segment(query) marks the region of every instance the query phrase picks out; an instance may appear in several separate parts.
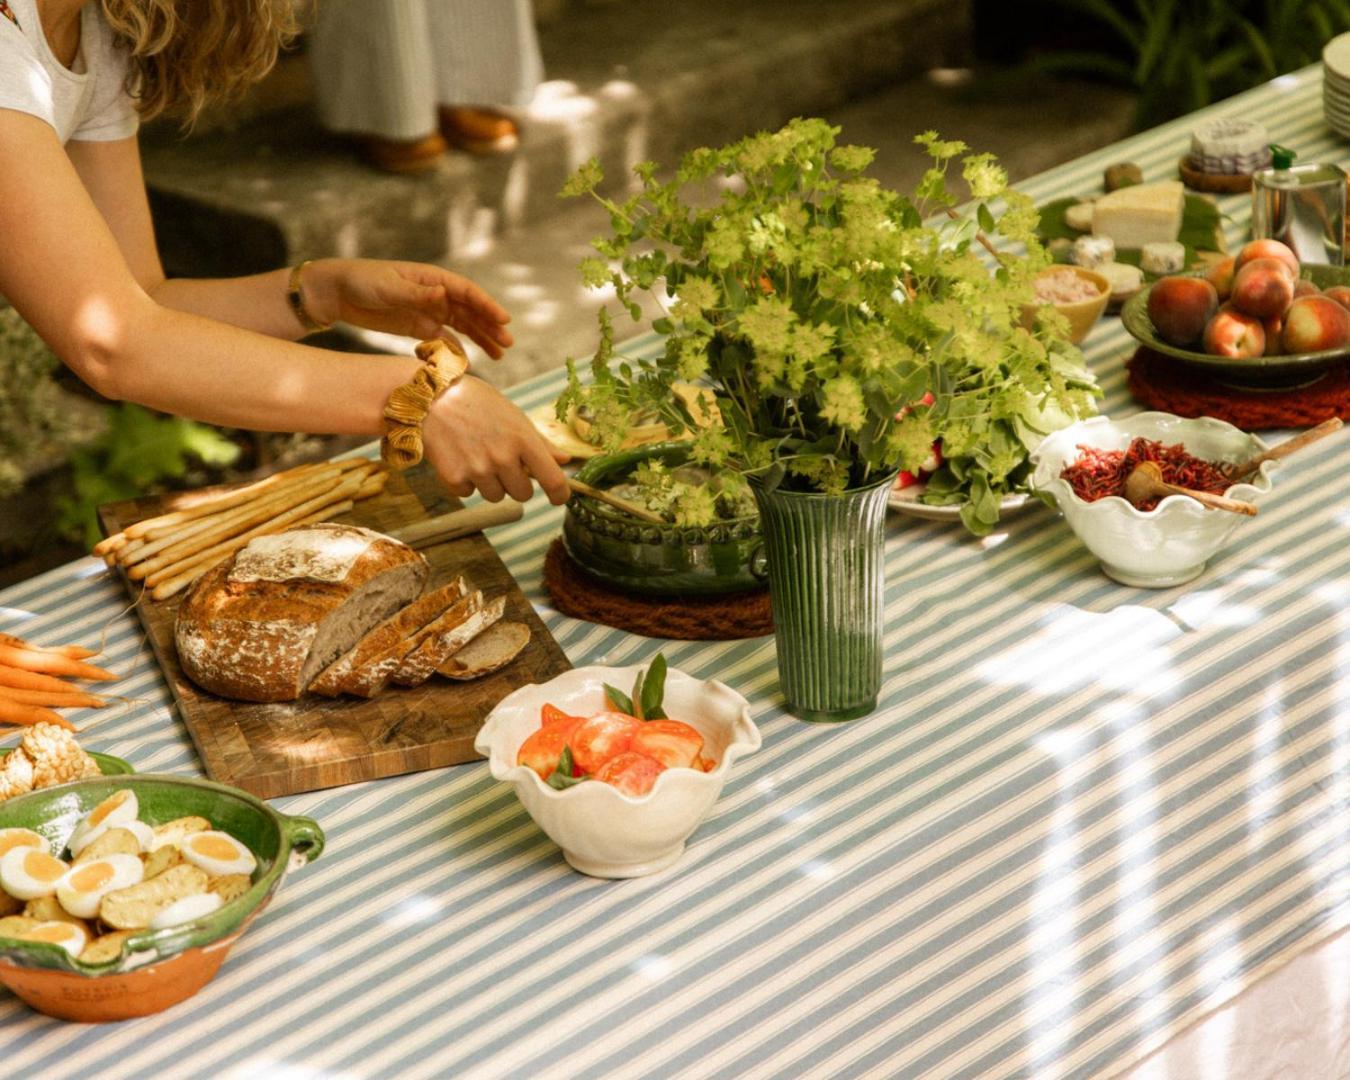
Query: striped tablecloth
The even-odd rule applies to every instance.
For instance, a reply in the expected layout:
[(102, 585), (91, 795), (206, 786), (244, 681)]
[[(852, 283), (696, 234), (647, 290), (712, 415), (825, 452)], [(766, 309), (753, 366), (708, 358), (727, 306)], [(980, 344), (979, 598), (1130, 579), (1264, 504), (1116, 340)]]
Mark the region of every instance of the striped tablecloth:
[[(848, 1076), (1081, 1077), (1114, 1074), (1273, 967), (1350, 923), (1346, 799), (1350, 792), (1350, 515), (1344, 496), (1350, 441), (1317, 446), (1281, 471), (1270, 506), (1196, 583), (1174, 591), (1138, 591), (1110, 583), (1059, 519), (1039, 507), (981, 542), (951, 527), (893, 518), (888, 553), (886, 681), (877, 714), (839, 728), (800, 724), (779, 708), (772, 639), (730, 644), (662, 643), (571, 620), (551, 610), (540, 586), (541, 555), (559, 527), (559, 512), (539, 505), (491, 537), (575, 664), (642, 662), (663, 647), (673, 666), (726, 681), (751, 698), (765, 748), (741, 764), (676, 870), (654, 879), (604, 883), (573, 873), (504, 787), (479, 764), (280, 800), (283, 810), (314, 815), (330, 836), (323, 859), (294, 877), (211, 986), (192, 1002), (158, 1018), (95, 1029), (58, 1024), (0, 998), (0, 1070), (5, 1076), (308, 1077)], [(89, 641), (110, 625), (108, 665), (131, 673), (119, 689), (140, 704), (90, 727), (89, 744), (130, 758), (142, 771), (197, 773), (199, 765), (120, 589), (93, 560), (82, 560), (0, 594), (0, 627), (38, 638)], [(1318, 69), (1307, 69), (1211, 110), (1256, 117), (1307, 158), (1341, 158), (1321, 122)], [(1075, 161), (1022, 185), (1039, 200), (1095, 189), (1104, 164), (1133, 159), (1151, 179), (1171, 174), (1196, 117)], [(1096, 328), (1086, 347), (1114, 414), (1129, 411), (1121, 366), (1130, 344), (1114, 319)], [(554, 396), (561, 380), (549, 375), (514, 394), (527, 408)], [(1224, 200), (1232, 240), (1246, 234), (1246, 199)]]

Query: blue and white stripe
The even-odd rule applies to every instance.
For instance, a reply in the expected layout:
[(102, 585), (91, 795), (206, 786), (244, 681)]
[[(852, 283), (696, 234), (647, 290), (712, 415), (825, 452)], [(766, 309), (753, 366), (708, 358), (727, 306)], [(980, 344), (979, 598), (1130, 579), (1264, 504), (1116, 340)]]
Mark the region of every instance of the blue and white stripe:
[[(602, 883), (574, 874), (505, 788), (478, 764), (279, 800), (282, 809), (316, 816), (330, 835), (324, 858), (294, 878), (198, 999), (161, 1017), (95, 1030), (56, 1023), (0, 998), (0, 1061), (12, 1076), (621, 1077), (1080, 1077), (1114, 1075), (1293, 955), (1350, 923), (1350, 851), (1343, 819), (1350, 788), (1350, 513), (1341, 494), (1350, 451), (1333, 439), (1285, 465), (1270, 505), (1194, 584), (1152, 593), (1110, 583), (1058, 518), (1038, 509), (981, 542), (952, 527), (894, 518), (888, 552), (886, 685), (876, 715), (838, 728), (803, 725), (781, 712), (771, 640), (725, 643), (654, 642), (560, 616), (540, 588), (542, 554), (559, 527), (559, 511), (540, 506), (491, 537), (574, 664), (641, 662), (663, 647), (673, 665), (741, 688), (753, 702), (765, 749), (742, 763), (676, 870), (652, 880)], [(90, 746), (126, 756), (144, 771), (199, 771), (187, 738), (119, 588), (85, 559), (0, 594), (0, 627), (44, 639), (90, 640), (109, 624), (107, 664), (130, 673), (119, 689), (136, 702), (110, 716), (82, 714)], [(1342, 156), (1320, 119), (1320, 71), (1314, 67), (1209, 111), (1253, 116), (1310, 159)], [(1093, 189), (1106, 163), (1134, 159), (1149, 176), (1169, 175), (1197, 116), (1070, 163), (1021, 185), (1039, 201)], [(1086, 352), (1107, 391), (1106, 412), (1130, 412), (1122, 366), (1131, 344), (1114, 319), (1095, 329)], [(513, 397), (527, 408), (558, 393), (556, 373), (517, 388)], [(1224, 199), (1230, 241), (1246, 233), (1247, 200)], [(634, 355), (656, 348), (647, 337), (628, 346)]]

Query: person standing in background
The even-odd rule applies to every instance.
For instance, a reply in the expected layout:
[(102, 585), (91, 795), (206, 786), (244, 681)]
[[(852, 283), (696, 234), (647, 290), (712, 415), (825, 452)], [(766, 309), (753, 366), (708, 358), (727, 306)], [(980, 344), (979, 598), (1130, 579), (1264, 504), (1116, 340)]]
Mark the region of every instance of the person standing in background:
[(449, 145), (472, 153), (501, 153), (516, 147), (519, 125), (504, 110), (525, 108), (544, 75), (531, 0), (322, 0), (311, 39), (311, 56), (321, 122), (331, 130), (351, 136), (371, 164), (391, 172), (419, 172), (433, 167)]

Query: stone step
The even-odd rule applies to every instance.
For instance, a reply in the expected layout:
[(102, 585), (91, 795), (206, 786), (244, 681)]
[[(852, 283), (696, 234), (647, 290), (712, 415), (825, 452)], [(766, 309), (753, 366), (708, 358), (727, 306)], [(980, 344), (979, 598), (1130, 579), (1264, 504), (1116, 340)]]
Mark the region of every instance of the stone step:
[(935, 64), (962, 59), (969, 34), (970, 0), (881, 0), (863, 5), (826, 0), (686, 0), (675, 7), (660, 0), (632, 0), (623, 4), (574, 10), (540, 29), (549, 80), (528, 115), (520, 149), (508, 157), (480, 159), (450, 154), (433, 173), (416, 177), (387, 176), (362, 165), (343, 141), (320, 130), (309, 106), (296, 104), (304, 95), (299, 57), (287, 62), (285, 92), (272, 96), (287, 107), (259, 113), (233, 131), (216, 127), (184, 141), (165, 129), (147, 132), (142, 149), (162, 252), (171, 274), (209, 275), (250, 273), (310, 257), (334, 255), (434, 259), (470, 250), (497, 233), (556, 213), (558, 189), (578, 164), (598, 156), (613, 184), (622, 185), (633, 163), (646, 159), (668, 162), (693, 146), (720, 143), (801, 115), (816, 114)]

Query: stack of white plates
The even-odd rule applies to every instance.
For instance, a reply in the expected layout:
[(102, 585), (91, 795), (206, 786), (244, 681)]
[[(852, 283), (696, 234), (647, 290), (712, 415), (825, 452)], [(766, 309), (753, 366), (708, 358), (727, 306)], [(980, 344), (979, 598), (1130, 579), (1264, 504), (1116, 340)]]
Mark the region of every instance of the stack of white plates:
[(1331, 129), (1341, 136), (1350, 138), (1350, 32), (1333, 38), (1325, 47), (1322, 54), (1324, 71), (1323, 94), (1325, 118)]

